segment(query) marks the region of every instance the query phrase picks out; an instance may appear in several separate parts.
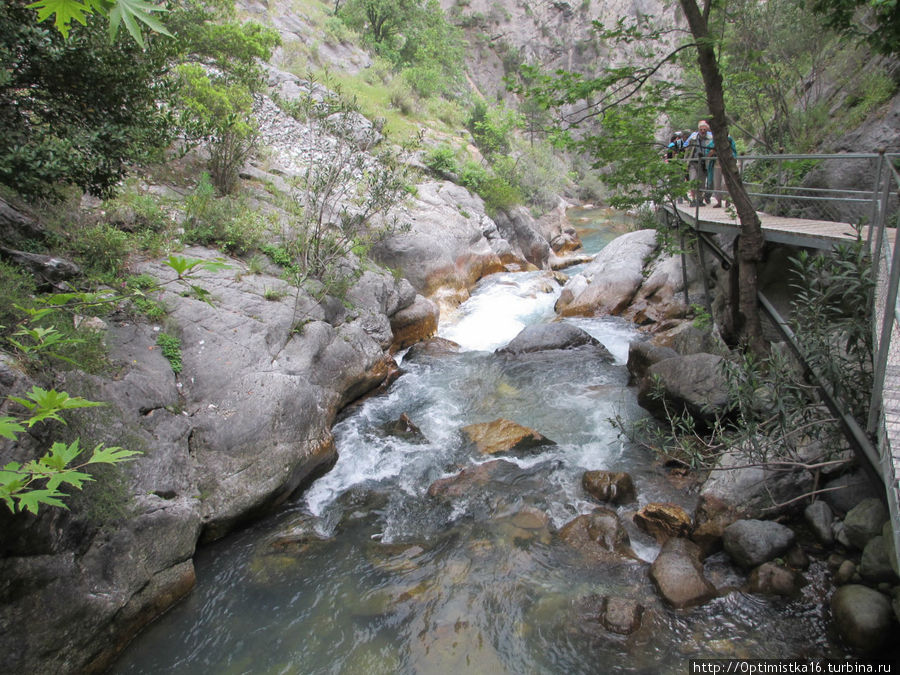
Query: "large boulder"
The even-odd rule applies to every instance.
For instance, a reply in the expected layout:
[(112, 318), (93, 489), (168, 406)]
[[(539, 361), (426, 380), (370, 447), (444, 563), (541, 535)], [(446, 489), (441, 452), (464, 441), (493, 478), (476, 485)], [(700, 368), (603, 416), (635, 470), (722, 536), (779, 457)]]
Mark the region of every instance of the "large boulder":
[[(665, 418), (666, 409), (677, 414), (685, 411), (700, 421), (711, 421), (724, 411), (729, 402), (728, 385), (722, 370), (722, 356), (701, 353), (664, 359), (650, 366), (645, 377), (641, 382), (638, 397), (639, 404), (655, 415)], [(661, 399), (656, 396), (656, 386), (660, 387)]]
[(826, 502), (818, 500), (808, 505), (804, 511), (804, 518), (810, 529), (819, 541), (826, 546), (830, 546), (834, 541), (832, 526), (834, 519), (833, 512)]
[(700, 559), (700, 549), (690, 541), (678, 538), (671, 538), (663, 545), (656, 559), (651, 566), (650, 575), (664, 599), (676, 609), (691, 607), (705, 602), (716, 596), (716, 590), (712, 583), (705, 577)]
[(725, 529), (723, 536), (723, 545), (726, 551), (736, 563), (745, 568), (752, 568), (776, 558), (789, 550), (795, 541), (795, 534), (791, 529), (776, 522), (750, 519), (736, 521)]
[(882, 527), (888, 518), (888, 512), (882, 501), (876, 498), (869, 498), (861, 502), (850, 510), (844, 518), (844, 532), (847, 538), (853, 546), (860, 550), (865, 548), (870, 539), (881, 534)]
[(394, 351), (398, 351), (434, 336), (437, 331), (439, 316), (439, 309), (436, 303), (420, 295), (416, 295), (414, 301), (408, 306), (396, 312), (390, 316), (390, 326), (393, 337), (391, 346)]
[(592, 316), (609, 314), (616, 315), (622, 313), (629, 305), (643, 282), (643, 273), (644, 263), (656, 248), (656, 230), (641, 230), (620, 236), (607, 245), (584, 270), (582, 274), (588, 283), (582, 291), (573, 297), (570, 303), (558, 309), (565, 316)]
[(462, 433), (476, 448), (482, 454), (491, 455), (503, 453), (518, 454), (539, 452), (546, 446), (556, 445), (555, 442), (545, 437), (536, 431), (510, 420), (500, 418), (490, 422), (473, 424), (462, 428)]
[(640, 382), (646, 378), (651, 366), (663, 360), (679, 356), (679, 353), (670, 347), (661, 346), (651, 342), (642, 340), (629, 342), (629, 349), (626, 367), (631, 377), (633, 382)]
[(840, 635), (851, 647), (866, 652), (873, 652), (883, 645), (891, 631), (893, 615), (890, 600), (881, 593), (865, 586), (854, 584), (848, 584), (837, 589), (831, 598), (831, 609), (835, 625)]
[(494, 217), (497, 228), (501, 236), (512, 246), (513, 250), (528, 262), (542, 269), (547, 267), (551, 250), (550, 246), (546, 238), (540, 233), (538, 225), (532, 217), (528, 209), (522, 206), (516, 206), (507, 211), (499, 211)]
[(612, 361), (613, 357), (603, 345), (595, 338), (582, 329), (564, 322), (531, 325), (526, 327), (509, 343), (504, 347), (497, 350), (498, 353), (514, 355), (550, 350), (566, 350), (584, 347), (592, 347), (599, 357)]
[(400, 270), (418, 292), (429, 297), (443, 287), (457, 291), (456, 300), (463, 300), (477, 280), (490, 273), (503, 270), (503, 265), (482, 231), (490, 219), (484, 214), (483, 202), (463, 188), (448, 182), (427, 182), (417, 186), (417, 195), (400, 216), (403, 221), (409, 223), (410, 229), (396, 233), (377, 244), (373, 249), (373, 256), (384, 265)]
[(684, 280), (686, 274), (688, 283), (688, 296), (691, 302), (698, 302), (703, 300), (703, 276), (694, 256), (686, 256), (683, 261), (681, 255), (660, 255), (645, 273), (641, 286), (635, 294), (625, 315), (640, 325), (663, 322), (667, 320), (686, 317), (688, 309), (684, 294)]
[(790, 471), (777, 470), (760, 465), (750, 460), (752, 447), (745, 451), (740, 447), (724, 452), (716, 461), (716, 470), (711, 472), (701, 488), (701, 497), (719, 499), (745, 517), (755, 518), (790, 510), (792, 506), (796, 507), (799, 502), (787, 503), (794, 498), (811, 490), (815, 479), (811, 472), (800, 468)]

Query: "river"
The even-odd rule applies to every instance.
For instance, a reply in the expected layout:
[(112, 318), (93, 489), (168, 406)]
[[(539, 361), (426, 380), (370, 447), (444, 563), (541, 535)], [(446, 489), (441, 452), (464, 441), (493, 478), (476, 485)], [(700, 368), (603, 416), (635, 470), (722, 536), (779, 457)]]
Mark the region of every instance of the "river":
[[(676, 612), (663, 606), (648, 578), (646, 563), (603, 564), (583, 556), (557, 538), (558, 527), (595, 507), (580, 488), (581, 474), (590, 468), (629, 471), (638, 489), (638, 503), (620, 508), (622, 516), (651, 501), (672, 501), (691, 507), (695, 498), (675, 485), (647, 451), (622, 439), (612, 419), (634, 420), (642, 416), (624, 366), (629, 342), (638, 335), (632, 325), (615, 318), (573, 320), (611, 350), (614, 363), (559, 351), (516, 358), (494, 354), (528, 324), (551, 321), (559, 286), (544, 272), (493, 275), (481, 281), (459, 311), (442, 319), (439, 334), (460, 344), (459, 353), (427, 355), (400, 363), (405, 373), (384, 393), (346, 411), (334, 427), (340, 457), (335, 467), (279, 513), (197, 553), (197, 586), (187, 598), (141, 634), (112, 669), (116, 673), (392, 673), (478, 674), (561, 673), (685, 673), (690, 658), (839, 656), (842, 652), (830, 642), (818, 583), (810, 584), (798, 600), (770, 599), (733, 591), (743, 580), (718, 553), (706, 562), (707, 573), (724, 594), (700, 608)], [(461, 439), (460, 427), (503, 417), (533, 428), (557, 443), (538, 454), (489, 466)], [(628, 597), (644, 607), (640, 629), (627, 636), (608, 632), (589, 616), (591, 597)], [(599, 248), (622, 227), (590, 213), (577, 220), (584, 241)], [(633, 550), (649, 563), (659, 548), (625, 519)], [(437, 496), (427, 494), (433, 481), (457, 475), (463, 468), (476, 479)], [(421, 429), (423, 439), (387, 433), (385, 425), (405, 414)], [(815, 562), (806, 576), (821, 577), (824, 565)]]

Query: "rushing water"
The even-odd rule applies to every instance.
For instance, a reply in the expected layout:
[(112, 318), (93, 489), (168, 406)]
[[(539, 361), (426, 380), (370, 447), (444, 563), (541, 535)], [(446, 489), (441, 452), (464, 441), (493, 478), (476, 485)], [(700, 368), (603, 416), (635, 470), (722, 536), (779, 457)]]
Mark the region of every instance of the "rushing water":
[[(613, 364), (576, 354), (546, 353), (516, 359), (492, 353), (527, 325), (551, 320), (559, 286), (545, 273), (496, 274), (484, 280), (455, 316), (441, 325), (440, 334), (461, 344), (460, 353), (419, 357), (402, 363), (405, 372), (384, 395), (372, 398), (345, 415), (334, 428), (340, 455), (336, 466), (278, 515), (197, 553), (198, 585), (189, 597), (141, 635), (114, 668), (116, 673), (485, 673), (686, 673), (688, 659), (706, 657), (797, 657), (833, 654), (814, 590), (791, 602), (730, 592), (700, 608), (676, 613), (664, 607), (649, 583), (645, 564), (601, 564), (568, 547), (554, 534), (559, 526), (594, 507), (579, 487), (584, 469), (626, 470), (636, 479), (640, 505), (654, 500), (690, 503), (643, 450), (622, 440), (610, 418), (634, 419), (641, 415), (623, 365), (635, 329), (617, 319), (583, 319), (575, 322), (603, 342), (616, 358)], [(487, 466), (460, 437), (460, 427), (503, 417), (533, 428), (558, 443), (540, 454)], [(589, 618), (584, 599), (594, 595), (632, 598), (645, 606), (641, 628), (629, 637), (610, 634)], [(461, 488), (430, 497), (429, 485), (464, 470), (477, 476)], [(706, 569), (718, 587), (738, 586), (743, 580), (714, 556)], [(425, 438), (393, 436), (383, 426), (406, 413)], [(629, 525), (634, 551), (648, 562), (656, 555), (656, 543)]]

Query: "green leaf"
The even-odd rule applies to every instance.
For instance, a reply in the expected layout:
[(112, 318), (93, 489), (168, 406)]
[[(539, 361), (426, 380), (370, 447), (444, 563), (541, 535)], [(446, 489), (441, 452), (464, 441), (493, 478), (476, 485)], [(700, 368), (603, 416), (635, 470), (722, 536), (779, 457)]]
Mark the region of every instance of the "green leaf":
[(63, 471), (82, 451), (79, 446), (79, 442), (77, 439), (68, 445), (61, 442), (55, 442), (51, 447), (49, 452), (39, 460), (40, 465), (48, 469), (58, 471)]
[(18, 508), (23, 511), (30, 511), (37, 516), (41, 504), (60, 507), (65, 509), (69, 508), (58, 498), (67, 496), (57, 490), (41, 489), (14, 494), (14, 498), (18, 501)]
[(117, 446), (105, 447), (101, 444), (96, 446), (91, 457), (86, 464), (103, 463), (111, 464), (129, 460), (133, 456), (143, 454), (137, 451), (126, 450)]
[(78, 0), (40, 0), (26, 6), (37, 11), (39, 23), (55, 15), (54, 24), (64, 38), (68, 38), (71, 22), (74, 20), (85, 26), (86, 22), (85, 13), (91, 13), (91, 9), (83, 4)]
[(48, 480), (46, 486), (47, 489), (54, 490), (64, 483), (70, 484), (78, 489), (82, 489), (83, 483), (95, 480), (90, 474), (73, 470), (68, 470), (51, 476)]
[(12, 400), (26, 408), (31, 412), (31, 416), (26, 422), (28, 427), (47, 419), (54, 419), (60, 421), (65, 421), (58, 415), (59, 411), (80, 408), (102, 406), (106, 403), (90, 401), (79, 397), (72, 397), (66, 392), (57, 392), (53, 390), (45, 390), (35, 385), (25, 398), (17, 397), (8, 397)]
[(141, 23), (153, 31), (171, 37), (172, 35), (159, 20), (152, 15), (153, 12), (166, 12), (164, 8), (158, 7), (142, 0), (118, 0), (109, 14), (109, 29), (110, 39), (115, 40), (120, 24), (124, 23), (128, 31), (137, 44), (143, 48), (144, 46)]
[(0, 437), (2, 437), (15, 441), (17, 437), (17, 434), (24, 432), (25, 428), (20, 424), (16, 418), (9, 416), (0, 417)]

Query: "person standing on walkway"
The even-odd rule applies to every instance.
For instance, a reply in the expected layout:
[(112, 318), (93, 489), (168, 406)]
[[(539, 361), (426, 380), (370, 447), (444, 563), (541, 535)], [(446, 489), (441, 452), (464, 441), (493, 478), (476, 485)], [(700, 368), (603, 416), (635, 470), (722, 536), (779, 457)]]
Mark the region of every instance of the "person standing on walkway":
[[(713, 208), (718, 208), (722, 207), (723, 197), (725, 209), (729, 206), (728, 195), (725, 189), (724, 181), (722, 172), (713, 168), (714, 176), (714, 181), (713, 188), (716, 201)], [(710, 165), (714, 167), (716, 162), (715, 157), (717, 154), (713, 141), (710, 146), (710, 157), (711, 155)], [(737, 155), (736, 145), (732, 136), (729, 133), (728, 138), (732, 154), (736, 159)]]
[(698, 124), (698, 129), (690, 135), (685, 143), (686, 154), (685, 155), (689, 162), (689, 179), (693, 186), (691, 192), (692, 206), (698, 206), (703, 198), (702, 191), (707, 185), (707, 171), (706, 160), (713, 142), (713, 137), (708, 122), (701, 119)]

